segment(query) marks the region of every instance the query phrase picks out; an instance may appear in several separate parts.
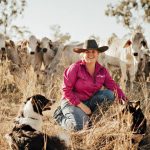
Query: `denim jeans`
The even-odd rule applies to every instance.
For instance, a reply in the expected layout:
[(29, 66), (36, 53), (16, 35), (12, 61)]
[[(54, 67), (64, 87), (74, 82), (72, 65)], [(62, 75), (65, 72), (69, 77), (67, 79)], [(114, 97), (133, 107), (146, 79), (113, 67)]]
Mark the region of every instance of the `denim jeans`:
[[(64, 116), (62, 120), (61, 125), (64, 129), (69, 130), (75, 130), (77, 131), (82, 129), (89, 124), (90, 120), (89, 116), (78, 107), (76, 106), (70, 105), (67, 100), (63, 99), (65, 100), (61, 100), (61, 108)], [(97, 110), (97, 106), (103, 104), (105, 102), (113, 103), (115, 97), (113, 92), (109, 90), (101, 90), (99, 91), (89, 99), (83, 102), (86, 105), (90, 108), (92, 112), (96, 111)]]

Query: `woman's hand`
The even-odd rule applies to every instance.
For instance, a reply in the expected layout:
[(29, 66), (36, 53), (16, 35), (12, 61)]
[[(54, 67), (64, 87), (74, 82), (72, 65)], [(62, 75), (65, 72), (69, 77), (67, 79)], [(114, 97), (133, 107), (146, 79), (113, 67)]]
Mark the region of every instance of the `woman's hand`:
[(81, 103), (77, 105), (80, 109), (81, 109), (88, 115), (90, 115), (92, 113), (90, 108), (83, 103), (81, 101)]

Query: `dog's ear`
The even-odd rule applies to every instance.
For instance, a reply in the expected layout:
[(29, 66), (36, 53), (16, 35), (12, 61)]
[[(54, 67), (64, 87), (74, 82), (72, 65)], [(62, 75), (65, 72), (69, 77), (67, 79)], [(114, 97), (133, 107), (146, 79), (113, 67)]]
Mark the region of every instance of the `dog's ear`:
[(26, 100), (25, 102), (24, 100), (24, 104), (26, 104), (31, 98), (32, 97), (28, 97)]
[(133, 102), (128, 102), (128, 106), (133, 109), (136, 110), (138, 110), (140, 107), (140, 101), (131, 101)]
[(41, 115), (43, 115), (42, 112), (42, 107), (43, 107), (41, 103), (37, 100), (41, 99), (38, 97), (41, 95), (33, 95), (31, 98), (31, 103), (33, 107), (34, 111)]
[(140, 108), (140, 101), (137, 101), (136, 104), (136, 110)]

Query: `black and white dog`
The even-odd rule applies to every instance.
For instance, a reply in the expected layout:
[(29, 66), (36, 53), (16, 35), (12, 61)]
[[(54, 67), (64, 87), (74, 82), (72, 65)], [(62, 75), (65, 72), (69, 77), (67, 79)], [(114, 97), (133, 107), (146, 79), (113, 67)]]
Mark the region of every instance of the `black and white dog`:
[(55, 136), (48, 136), (48, 135), (41, 132), (42, 130), (42, 112), (46, 110), (49, 110), (51, 105), (54, 103), (53, 101), (49, 100), (43, 96), (39, 94), (28, 98), (27, 99), (24, 103), (23, 107), (22, 107), (20, 112), (14, 123), (14, 126), (11, 132), (5, 136), (12, 150), (65, 150), (67, 149), (66, 145), (64, 141), (59, 139), (59, 137)]
[(123, 108), (123, 113), (127, 113), (127, 112), (131, 114), (132, 116), (132, 120), (131, 131), (135, 134), (145, 134), (146, 132), (146, 127), (147, 127), (146, 125), (147, 121), (143, 113), (141, 108), (140, 107), (140, 101), (135, 101), (137, 102), (132, 101), (130, 102), (128, 102), (125, 108), (124, 110)]
[(141, 108), (140, 107), (140, 101), (132, 101), (128, 102), (125, 106), (125, 107), (122, 112), (124, 114), (129, 113), (127, 114), (131, 114), (131, 124), (130, 129), (133, 134), (132, 139), (132, 143), (137, 145), (138, 146), (141, 141), (146, 133), (147, 127), (147, 121)]

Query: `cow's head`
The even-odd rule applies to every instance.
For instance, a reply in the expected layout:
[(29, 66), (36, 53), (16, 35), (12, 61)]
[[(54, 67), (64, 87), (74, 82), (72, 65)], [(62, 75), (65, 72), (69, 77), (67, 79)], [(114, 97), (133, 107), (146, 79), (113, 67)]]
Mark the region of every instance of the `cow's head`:
[(128, 39), (125, 43), (123, 47), (124, 48), (130, 48), (131, 52), (133, 56), (138, 57), (139, 56), (139, 52), (141, 51), (134, 51), (132, 48), (133, 43), (132, 43), (130, 39)]
[(148, 54), (148, 56), (150, 52), (148, 48), (147, 42), (143, 34), (141, 33), (137, 33), (133, 35), (131, 39), (131, 36), (129, 36), (125, 37), (125, 39), (124, 43), (123, 48), (127, 48), (130, 49), (130, 54), (134, 56), (137, 61), (140, 61), (141, 57), (141, 54)]
[(29, 41), (27, 40), (22, 40), (24, 41), (19, 41), (21, 42), (17, 43), (17, 49), (20, 50), (27, 50), (29, 45)]
[(52, 50), (53, 48), (53, 44), (51, 40), (46, 37), (42, 38), (41, 42), (41, 46), (43, 53), (45, 53), (49, 50)]
[(138, 53), (139, 55), (140, 51), (142, 51), (146, 54), (150, 53), (150, 51), (149, 51), (147, 42), (143, 34), (144, 33), (135, 33), (137, 34), (133, 35), (132, 40), (132, 46), (134, 53)]
[(5, 43), (5, 45), (6, 49), (11, 50), (15, 48), (15, 44), (14, 41), (10, 40), (6, 40)]
[(40, 41), (34, 36), (32, 36), (34, 35), (30, 36), (28, 44), (28, 49), (27, 47), (28, 52), (32, 55), (41, 51), (40, 45)]

